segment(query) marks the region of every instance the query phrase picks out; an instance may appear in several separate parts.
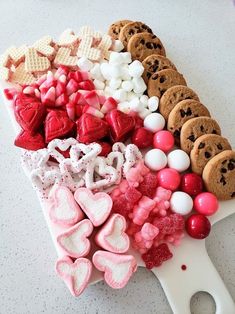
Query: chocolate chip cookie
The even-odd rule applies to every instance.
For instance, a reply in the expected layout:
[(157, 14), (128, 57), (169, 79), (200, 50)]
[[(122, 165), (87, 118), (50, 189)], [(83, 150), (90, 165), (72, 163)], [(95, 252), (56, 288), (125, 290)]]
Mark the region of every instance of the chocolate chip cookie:
[(173, 86), (178, 85), (186, 85), (186, 82), (183, 76), (183, 75), (176, 71), (171, 69), (165, 69), (160, 71), (153, 74), (150, 78), (148, 82), (148, 87), (147, 91), (149, 97), (156, 96), (160, 98), (164, 93), (167, 90)]
[(118, 39), (123, 43), (125, 51), (127, 48), (127, 46), (129, 41), (132, 36), (138, 33), (144, 33), (142, 32), (152, 33), (152, 30), (145, 24), (141, 22), (135, 21), (137, 22), (132, 22), (127, 24), (122, 28), (121, 29)]
[(204, 168), (210, 159), (211, 159), (218, 154), (225, 150), (229, 150), (232, 148), (231, 147), (227, 139), (219, 135), (213, 134), (207, 134), (200, 136), (194, 143), (194, 144), (193, 148), (190, 154), (191, 164), (192, 171), (200, 175), (202, 174)]
[(133, 22), (130, 20), (119, 20), (121, 21), (117, 21), (110, 25), (108, 32), (108, 36), (109, 34), (114, 40), (118, 40), (119, 35), (122, 28), (129, 23)]
[(231, 199), (235, 197), (235, 151), (229, 150), (225, 150), (212, 158), (206, 165), (203, 171), (203, 179), (207, 190), (213, 193), (221, 200), (226, 200)]
[(161, 98), (160, 100), (159, 107), (159, 111), (167, 121), (169, 115), (171, 111), (175, 106), (178, 103), (183, 100), (188, 99), (193, 99), (199, 101), (199, 97), (197, 95), (193, 90), (186, 86), (181, 85), (177, 85), (168, 89)]
[(166, 69), (172, 69), (177, 71), (177, 70), (174, 64), (167, 58), (161, 55), (155, 54), (151, 54), (142, 61), (142, 64), (145, 70), (144, 71), (143, 76), (142, 76), (146, 84), (151, 76), (153, 74), (158, 71), (160, 71)]
[(221, 135), (221, 130), (217, 122), (213, 119), (209, 117), (197, 117), (189, 120), (184, 123), (181, 130), (180, 137), (180, 144), (182, 149), (189, 154), (190, 153), (197, 138), (198, 138), (202, 135), (207, 134), (216, 134)]
[(167, 128), (174, 136), (179, 143), (181, 129), (183, 124), (190, 119), (201, 116), (206, 116), (210, 117), (210, 114), (208, 110), (204, 105), (199, 102), (195, 100), (189, 99), (181, 101), (172, 109), (172, 110), (169, 115), (168, 119)]
[(129, 41), (127, 47), (127, 51), (131, 53), (132, 59), (133, 60), (137, 60), (142, 61), (148, 56), (155, 53), (161, 55), (165, 56), (165, 50), (162, 43), (159, 38), (155, 35), (150, 33), (145, 32), (143, 33), (139, 33), (132, 36)]

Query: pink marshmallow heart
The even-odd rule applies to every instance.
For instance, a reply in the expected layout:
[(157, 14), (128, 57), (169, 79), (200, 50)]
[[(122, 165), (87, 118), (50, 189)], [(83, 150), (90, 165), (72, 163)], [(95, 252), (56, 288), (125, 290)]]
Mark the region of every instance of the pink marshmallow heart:
[(137, 268), (137, 264), (135, 258), (131, 255), (123, 255), (102, 251), (96, 251), (93, 257), (92, 261), (96, 268), (104, 273), (104, 279), (109, 286), (115, 289), (119, 289), (124, 287), (128, 282), (130, 278)]
[(128, 235), (125, 233), (126, 227), (126, 221), (124, 217), (122, 215), (118, 214), (113, 214), (98, 233), (97, 232), (96, 237), (95, 239), (97, 244), (104, 249), (110, 252), (117, 253), (124, 253), (129, 249), (130, 243)]
[(84, 218), (84, 215), (82, 211), (74, 199), (73, 193), (66, 187), (64, 186), (59, 185), (54, 187), (51, 191), (49, 199), (50, 206), (49, 211), (49, 215), (51, 220), (56, 224), (58, 224), (64, 226), (71, 226), (75, 224)]
[(67, 256), (57, 261), (56, 266), (56, 271), (59, 276), (64, 280), (70, 291), (72, 295), (77, 296), (79, 296), (84, 290), (87, 286), (89, 282), (91, 276), (92, 270), (92, 264), (88, 259), (84, 258), (80, 258), (76, 260), (74, 262)]
[(89, 239), (87, 239), (91, 234), (93, 230), (93, 226), (90, 220), (86, 219), (84, 219), (69, 229), (65, 232), (61, 234), (57, 237), (57, 242), (62, 249), (63, 249), (64, 253), (70, 256), (71, 257), (77, 258), (85, 256), (89, 253), (91, 245)]
[(89, 189), (85, 188), (80, 188), (75, 191), (74, 198), (91, 221), (95, 227), (99, 226), (105, 222), (109, 215), (111, 211), (112, 207), (112, 199), (107, 193), (101, 192), (93, 194)]

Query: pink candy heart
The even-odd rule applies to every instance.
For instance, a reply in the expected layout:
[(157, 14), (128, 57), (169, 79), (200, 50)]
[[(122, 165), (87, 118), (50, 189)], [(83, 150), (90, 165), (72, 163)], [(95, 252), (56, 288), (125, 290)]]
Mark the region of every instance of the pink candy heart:
[(125, 253), (129, 248), (130, 243), (128, 235), (125, 233), (126, 227), (126, 221), (124, 217), (118, 214), (113, 214), (98, 233), (97, 232), (96, 237), (95, 239), (97, 244), (104, 249), (110, 252), (117, 253)]
[(82, 209), (91, 221), (95, 227), (99, 226), (105, 222), (109, 215), (111, 211), (112, 207), (112, 199), (107, 193), (101, 192), (93, 194), (89, 189), (85, 188), (80, 188), (75, 191), (74, 197), (77, 202), (81, 207)]
[(73, 263), (72, 259), (71, 259), (67, 256), (62, 259), (58, 260), (56, 264), (56, 271), (59, 276), (64, 280), (73, 296), (79, 296), (87, 286), (89, 282), (91, 276), (92, 270), (92, 264), (88, 259), (84, 258), (80, 258), (78, 259)]
[(65, 232), (61, 234), (57, 237), (57, 242), (62, 249), (63, 249), (64, 253), (70, 256), (71, 257), (78, 258), (84, 256), (85, 256), (89, 253), (91, 244), (89, 240), (87, 239), (91, 234), (93, 230), (93, 226), (90, 220), (86, 219), (84, 219), (74, 226), (69, 229)]
[(115, 289), (119, 289), (124, 287), (128, 282), (130, 278), (137, 268), (137, 264), (135, 258), (130, 255), (123, 255), (102, 251), (96, 251), (93, 257), (93, 263), (98, 270), (104, 272), (104, 279), (109, 286)]
[(50, 194), (49, 203), (50, 201), (49, 215), (51, 220), (56, 224), (67, 226), (70, 226), (75, 224), (79, 221), (84, 218), (84, 215), (82, 211), (74, 199), (74, 197), (72, 193), (68, 188), (64, 186), (58, 185), (53, 188)]

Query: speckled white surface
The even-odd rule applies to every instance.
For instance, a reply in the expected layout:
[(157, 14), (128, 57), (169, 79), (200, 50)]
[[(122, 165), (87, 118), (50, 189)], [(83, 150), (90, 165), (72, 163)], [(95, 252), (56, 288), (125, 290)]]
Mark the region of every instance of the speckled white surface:
[[(231, 0), (201, 1), (190, 0), (168, 1), (146, 0), (137, 4), (135, 0), (99, 0), (85, 1), (39, 0), (1, 1), (0, 2), (0, 52), (12, 44), (31, 43), (48, 32), (55, 37), (68, 26), (75, 29), (86, 23), (105, 31), (112, 21), (123, 18), (145, 21), (163, 41), (168, 55), (187, 79), (188, 85), (197, 91), (202, 101), (211, 111), (213, 115), (220, 123), (224, 135), (230, 139), (231, 144), (235, 147), (235, 57), (235, 7)], [(103, 283), (99, 283), (91, 287), (79, 298), (73, 298), (61, 280), (53, 273), (56, 256), (37, 198), (19, 164), (19, 150), (13, 146), (14, 134), (6, 111), (0, 106), (0, 218), (0, 314), (46, 313), (50, 314), (75, 313), (152, 313), (167, 314), (172, 312), (160, 286), (154, 275), (140, 268), (126, 288), (120, 291), (112, 290)], [(234, 299), (235, 294), (235, 220), (235, 214), (215, 225), (207, 242), (208, 252)], [(195, 297), (192, 303), (192, 312), (199, 314), (213, 313), (214, 308), (205, 295), (199, 298)]]

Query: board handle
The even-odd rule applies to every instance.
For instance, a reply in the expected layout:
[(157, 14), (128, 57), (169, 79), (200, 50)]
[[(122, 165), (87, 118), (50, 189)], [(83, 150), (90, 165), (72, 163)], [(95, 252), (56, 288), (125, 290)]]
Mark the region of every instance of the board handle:
[[(214, 299), (216, 306), (216, 314), (235, 314), (235, 304), (224, 283), (210, 259), (207, 253), (204, 240), (198, 241), (199, 240), (193, 241), (187, 237), (183, 242), (181, 247), (176, 248), (173, 253), (174, 255), (174, 261), (165, 262), (164, 267), (154, 268), (151, 270), (159, 280), (167, 297), (174, 314), (190, 314), (190, 302), (193, 295), (200, 291), (208, 292)], [(182, 270), (182, 265), (186, 265), (186, 270)]]

